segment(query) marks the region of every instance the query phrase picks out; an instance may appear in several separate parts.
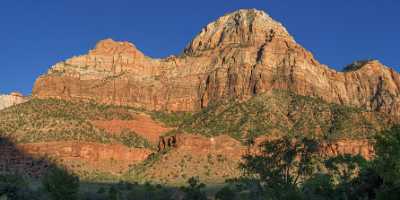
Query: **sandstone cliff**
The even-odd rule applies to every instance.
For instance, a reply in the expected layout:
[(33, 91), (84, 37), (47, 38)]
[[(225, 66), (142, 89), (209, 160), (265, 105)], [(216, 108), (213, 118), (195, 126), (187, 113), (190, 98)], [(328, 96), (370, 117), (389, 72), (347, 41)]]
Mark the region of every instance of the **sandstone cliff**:
[(7, 95), (0, 95), (0, 110), (1, 110), (8, 107), (18, 104), (23, 103), (29, 100), (29, 98), (25, 97), (22, 94), (14, 92)]
[(392, 69), (375, 60), (362, 63), (350, 70), (339, 72), (319, 63), (310, 52), (297, 43), (284, 27), (262, 11), (252, 10), (240, 10), (226, 15), (204, 27), (201, 31), (185, 49), (183, 54), (162, 59), (154, 59), (147, 57), (131, 43), (114, 41), (110, 39), (101, 41), (86, 55), (78, 56), (56, 64), (44, 75), (38, 78), (33, 89), (33, 96), (37, 98), (88, 99), (103, 103), (127, 105), (144, 108), (150, 110), (195, 111), (208, 106), (210, 102), (231, 98), (239, 100), (246, 100), (253, 96), (275, 89), (285, 89), (300, 95), (318, 97), (328, 102), (349, 105), (389, 114), (396, 120), (400, 119), (400, 75)]

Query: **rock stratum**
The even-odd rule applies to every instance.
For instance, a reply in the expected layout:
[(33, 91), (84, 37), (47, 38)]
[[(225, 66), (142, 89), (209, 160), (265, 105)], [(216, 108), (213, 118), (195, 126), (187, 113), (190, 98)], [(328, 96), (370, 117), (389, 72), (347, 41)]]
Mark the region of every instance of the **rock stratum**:
[(22, 94), (15, 92), (14, 92), (7, 95), (0, 95), (0, 110), (4, 109), (8, 107), (13, 106), (18, 104), (23, 103), (29, 100), (29, 98), (28, 97), (24, 97)]
[(237, 11), (226, 15), (207, 25), (201, 31), (184, 50), (183, 54), (162, 59), (154, 59), (146, 56), (131, 43), (114, 41), (110, 39), (102, 40), (87, 55), (77, 56), (56, 64), (44, 75), (38, 78), (33, 89), (33, 96), (37, 98), (50, 98), (93, 100), (102, 103), (134, 106), (152, 110), (185, 111), (198, 111), (216, 101), (228, 99), (246, 100), (253, 96), (275, 89), (287, 90), (300, 95), (320, 98), (328, 102), (354, 106), (389, 114), (396, 120), (400, 118), (400, 74), (376, 60), (355, 63), (340, 73), (318, 62), (311, 53), (296, 42), (283, 25), (273, 19), (262, 11), (252, 9)]
[(311, 53), (296, 42), (283, 25), (261, 11), (251, 9), (233, 12), (222, 17), (204, 27), (185, 49), (181, 55), (158, 59), (147, 57), (131, 43), (115, 41), (111, 39), (101, 40), (88, 54), (74, 57), (54, 65), (48, 72), (37, 79), (33, 89), (33, 98), (28, 101), (18, 101), (19, 95), (7, 96), (4, 102), (0, 95), (0, 110), (5, 101), (7, 106), (22, 103), (0, 111), (0, 173), (16, 170), (39, 176), (50, 164), (42, 160), (48, 156), (59, 164), (64, 165), (87, 180), (119, 180), (126, 178), (138, 181), (152, 181), (177, 184), (185, 182), (190, 176), (199, 176), (207, 183), (221, 183), (228, 179), (240, 176), (239, 164), (243, 155), (257, 151), (258, 145), (248, 146), (250, 140), (256, 144), (285, 135), (315, 138), (319, 143), (319, 151), (322, 156), (333, 156), (345, 154), (360, 155), (368, 159), (374, 158), (374, 137), (400, 120), (400, 74), (376, 60), (356, 61), (340, 72), (318, 62)]

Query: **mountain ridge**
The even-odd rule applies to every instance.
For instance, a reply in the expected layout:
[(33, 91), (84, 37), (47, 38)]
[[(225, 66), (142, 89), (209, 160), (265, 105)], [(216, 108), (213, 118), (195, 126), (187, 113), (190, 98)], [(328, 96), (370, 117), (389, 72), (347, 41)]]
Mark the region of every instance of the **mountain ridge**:
[(376, 61), (370, 61), (359, 69), (346, 72), (337, 71), (319, 63), (310, 52), (297, 43), (282, 25), (271, 18), (264, 12), (253, 9), (237, 11), (226, 15), (207, 25), (186, 47), (183, 54), (160, 59), (153, 59), (145, 55), (131, 43), (114, 41), (110, 39), (100, 41), (89, 54), (71, 58), (52, 67), (48, 73), (38, 78), (33, 89), (33, 96), (37, 98), (90, 99), (102, 103), (133, 106), (151, 110), (178, 111), (197, 111), (208, 106), (210, 102), (231, 99), (245, 100), (273, 89), (289, 90), (299, 95), (317, 97), (329, 102), (365, 108), (374, 111), (390, 113), (395, 120), (400, 119), (400, 74)]

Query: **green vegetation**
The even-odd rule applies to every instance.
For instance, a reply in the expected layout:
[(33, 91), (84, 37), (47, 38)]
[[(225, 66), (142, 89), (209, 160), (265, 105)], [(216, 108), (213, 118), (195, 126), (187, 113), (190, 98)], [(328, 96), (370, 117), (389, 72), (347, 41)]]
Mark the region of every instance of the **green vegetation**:
[[(259, 147), (261, 152), (256, 154), (251, 152), (243, 157), (243, 162), (241, 166), (243, 173), (242, 177), (232, 180), (227, 180), (226, 184), (218, 191), (216, 191), (213, 199), (222, 200), (252, 200), (256, 199), (279, 200), (303, 199), (324, 200), (397, 200), (400, 195), (400, 126), (395, 126), (376, 137), (376, 155), (374, 159), (367, 161), (359, 156), (341, 155), (334, 157), (321, 156), (318, 152), (316, 140), (305, 138), (286, 136), (267, 142), (261, 143)], [(178, 194), (185, 200), (209, 200), (211, 193), (206, 193), (206, 185), (200, 182), (199, 177), (193, 177), (188, 179), (186, 186), (179, 188), (170, 188), (166, 186), (145, 183), (141, 185), (134, 181), (128, 182), (123, 181), (106, 184), (99, 184), (94, 192), (78, 193), (79, 179), (65, 170), (58, 168), (53, 168), (42, 180), (43, 189), (39, 188), (34, 190), (28, 188), (25, 181), (17, 176), (0, 176), (0, 197), (10, 199), (107, 199), (130, 200), (169, 200), (176, 199)]]
[(192, 114), (188, 112), (173, 112), (169, 113), (159, 112), (153, 112), (151, 113), (150, 113), (152, 118), (163, 123), (168, 126), (175, 127), (177, 127), (181, 125), (182, 123), (191, 118)]
[(114, 119), (125, 120), (132, 120), (136, 110), (126, 107), (96, 104), (92, 102), (72, 102), (55, 99), (48, 99), (44, 100), (38, 99), (32, 99), (31, 101), (0, 111), (0, 136), (10, 139), (15, 143), (28, 143), (39, 142), (62, 141), (69, 141), (76, 140), (88, 142), (111, 143), (115, 142), (123, 144), (129, 147), (147, 148), (151, 146), (148, 141), (135, 133), (131, 131), (124, 131), (120, 134), (110, 134), (92, 125), (91, 121), (96, 120), (110, 120)]
[(131, 167), (128, 171), (124, 176), (125, 178), (129, 180), (140, 181), (144, 181), (145, 177), (145, 171), (150, 168), (158, 161), (159, 161), (162, 155), (166, 153), (167, 152), (158, 152), (160, 153), (155, 153), (150, 155), (147, 159), (142, 162)]
[(186, 187), (182, 187), (181, 190), (186, 193), (183, 199), (184, 200), (207, 200), (207, 198), (206, 193), (202, 190), (204, 189), (206, 185), (202, 183), (200, 183), (200, 181), (198, 177), (192, 177), (188, 179), (188, 186)]
[(142, 137), (132, 131), (126, 130), (124, 130), (119, 136), (113, 135), (112, 138), (113, 138), (120, 143), (126, 145), (124, 146), (139, 148), (155, 148), (149, 142), (149, 141)]
[(42, 184), (46, 192), (47, 191), (51, 200), (76, 200), (78, 199), (79, 183), (79, 178), (75, 175), (72, 174), (65, 169), (57, 167), (52, 167), (43, 178), (42, 180)]
[(29, 190), (29, 183), (20, 176), (14, 175), (0, 175), (0, 198), (1, 200), (5, 199), (5, 200), (9, 199), (14, 200), (21, 200), (30, 199), (34, 200), (39, 199), (41, 195), (36, 192)]
[(241, 178), (228, 181), (229, 185), (216, 194), (221, 197), (222, 193), (230, 196), (230, 199), (238, 199), (242, 200), (251, 199), (268, 199), (275, 200), (287, 199), (346, 200), (350, 199), (359, 200), (367, 200), (380, 199), (390, 200), (398, 199), (400, 195), (400, 126), (395, 126), (376, 137), (376, 157), (372, 160), (368, 161), (359, 156), (341, 155), (334, 157), (321, 157), (316, 150), (315, 141), (311, 139), (285, 137), (260, 144), (261, 153), (246, 155), (241, 166), (244, 172)]
[(317, 138), (326, 139), (355, 138), (373, 138), (374, 134), (388, 127), (389, 123), (384, 120), (384, 116), (380, 113), (370, 112), (357, 108), (328, 103), (320, 99), (297, 95), (286, 91), (276, 91), (269, 93), (256, 96), (245, 102), (221, 102), (211, 105), (199, 112), (183, 120), (178, 131), (183, 131), (191, 133), (198, 133), (208, 136), (215, 136), (223, 134), (228, 134), (232, 137), (244, 142), (249, 139), (268, 134), (289, 135), (303, 135)]

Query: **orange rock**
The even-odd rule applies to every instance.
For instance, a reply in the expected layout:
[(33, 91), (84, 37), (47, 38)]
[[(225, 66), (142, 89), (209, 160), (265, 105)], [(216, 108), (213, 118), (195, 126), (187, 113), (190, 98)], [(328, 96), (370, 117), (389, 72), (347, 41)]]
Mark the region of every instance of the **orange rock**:
[(153, 59), (145, 56), (131, 43), (114, 41), (110, 39), (101, 41), (86, 55), (71, 58), (52, 67), (48, 73), (38, 78), (33, 89), (33, 96), (38, 98), (89, 99), (104, 103), (135, 106), (150, 110), (195, 111), (207, 106), (211, 102), (231, 98), (245, 100), (255, 95), (274, 89), (285, 89), (301, 95), (323, 98), (325, 101), (355, 106), (390, 114), (396, 120), (400, 119), (400, 75), (393, 70), (374, 60), (363, 63), (354, 69), (346, 72), (338, 72), (319, 63), (311, 53), (298, 44), (282, 25), (271, 18), (263, 11), (253, 10), (241, 10), (228, 14), (209, 24), (201, 31), (185, 49), (183, 54), (162, 59)]

